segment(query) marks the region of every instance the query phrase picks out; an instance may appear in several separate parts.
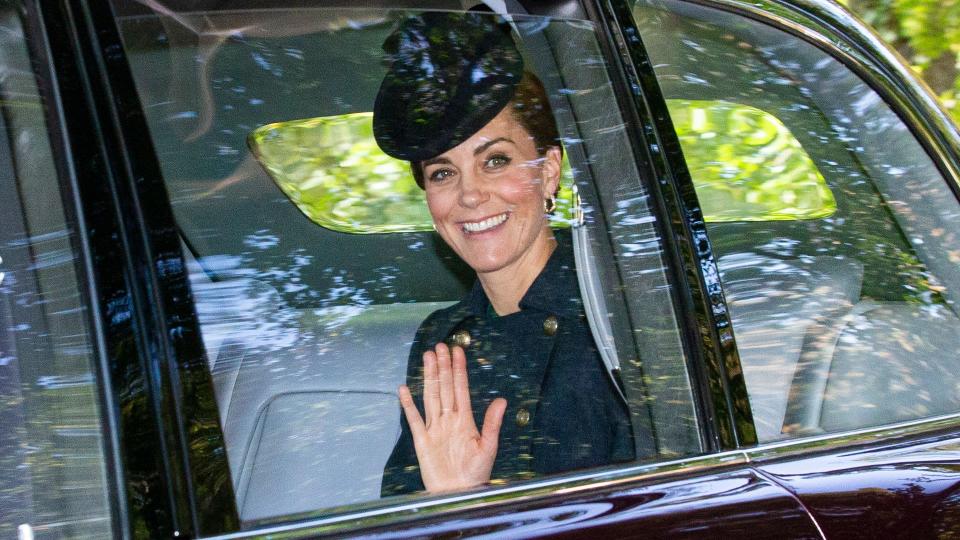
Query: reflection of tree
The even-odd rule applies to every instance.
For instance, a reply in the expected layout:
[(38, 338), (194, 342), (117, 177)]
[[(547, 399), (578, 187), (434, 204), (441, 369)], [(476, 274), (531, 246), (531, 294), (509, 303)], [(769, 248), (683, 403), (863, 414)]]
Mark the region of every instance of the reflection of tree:
[(957, 67), (960, 62), (960, 4), (935, 0), (839, 0), (876, 29), (884, 40), (893, 46), (912, 66), (931, 87), (940, 98), (955, 119), (960, 119), (960, 107), (956, 101), (960, 90), (960, 72)]
[[(821, 522), (827, 537), (853, 536), (868, 538), (960, 538), (960, 523), (956, 509), (960, 496), (957, 492), (957, 467), (949, 462), (955, 459), (951, 448), (939, 447), (910, 452), (873, 453), (866, 461), (856, 456), (828, 456), (800, 462), (794, 470), (799, 474), (788, 474), (783, 477), (807, 496), (803, 497), (813, 513), (830, 518)], [(918, 466), (916, 460), (921, 453), (929, 463)]]
[(960, 506), (960, 493), (954, 489), (949, 495), (941, 500), (934, 508), (932, 523), (932, 530), (936, 537), (942, 540), (955, 540), (960, 539), (960, 514), (957, 510)]

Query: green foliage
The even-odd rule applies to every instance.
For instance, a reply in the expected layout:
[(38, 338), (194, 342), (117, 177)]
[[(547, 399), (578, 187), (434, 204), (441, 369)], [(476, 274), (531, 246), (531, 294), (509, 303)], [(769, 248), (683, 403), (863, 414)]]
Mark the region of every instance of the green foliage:
[(903, 56), (941, 99), (945, 107), (956, 120), (960, 121), (960, 109), (957, 99), (960, 94), (960, 72), (957, 67), (960, 62), (960, 2), (952, 0), (839, 0), (848, 8), (877, 30), (880, 36)]
[(283, 192), (313, 221), (331, 230), (356, 233), (378, 233), (425, 230), (431, 229), (431, 221), (422, 192), (414, 181), (406, 163), (391, 158), (381, 152), (373, 139), (371, 113), (360, 113), (271, 124), (257, 129), (250, 136), (250, 145), (261, 164), (266, 168)]

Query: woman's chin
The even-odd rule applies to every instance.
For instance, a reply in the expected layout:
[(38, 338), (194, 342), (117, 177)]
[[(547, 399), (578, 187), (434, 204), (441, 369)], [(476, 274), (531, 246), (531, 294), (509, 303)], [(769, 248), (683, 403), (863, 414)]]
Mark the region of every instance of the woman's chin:
[(481, 259), (472, 259), (466, 258), (465, 261), (477, 274), (485, 274), (495, 272), (503, 269), (508, 265), (507, 261), (502, 260), (485, 258)]

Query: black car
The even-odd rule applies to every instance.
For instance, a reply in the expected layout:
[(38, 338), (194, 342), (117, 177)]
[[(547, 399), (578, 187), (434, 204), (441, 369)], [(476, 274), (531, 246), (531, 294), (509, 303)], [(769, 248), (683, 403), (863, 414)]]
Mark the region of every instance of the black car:
[[(337, 1), (0, 0), (0, 536), (21, 538), (397, 536), (786, 537), (956, 537), (960, 526), (960, 134), (923, 85), (862, 23), (829, 0), (779, 0)], [(529, 64), (547, 87), (566, 153), (564, 185), (552, 225), (572, 246), (589, 325), (605, 366), (622, 391), (636, 436), (637, 461), (558, 474), (494, 480), (482, 489), (447, 495), (380, 497), (382, 471), (401, 429), (397, 397), (415, 330), (430, 313), (462, 298), (475, 278), (431, 228), (423, 197), (405, 164), (384, 156), (373, 143), (370, 112), (385, 70), (382, 43), (403, 18), (427, 10), (477, 10), (510, 25)]]

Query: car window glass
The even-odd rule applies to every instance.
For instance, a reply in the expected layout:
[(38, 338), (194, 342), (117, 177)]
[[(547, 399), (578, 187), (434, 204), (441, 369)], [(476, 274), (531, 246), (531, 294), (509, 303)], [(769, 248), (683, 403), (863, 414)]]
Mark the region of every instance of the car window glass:
[(0, 537), (9, 538), (105, 538), (111, 536), (101, 425), (87, 305), (80, 291), (77, 272), (78, 254), (74, 247), (75, 231), (66, 220), (49, 141), (43, 105), (33, 74), (19, 11), (8, 2), (0, 4)]
[[(419, 226), (360, 231), (319, 225), (296, 206), (297, 190), (280, 187), (289, 171), (309, 186), (325, 184), (348, 203), (340, 221), (379, 218), (365, 208), (365, 192), (423, 198), (403, 164), (371, 155), (378, 151), (366, 127), (343, 127), (371, 110), (385, 71), (381, 44), (402, 20), (420, 12), (401, 9), (280, 9), (152, 13), (141, 7), (118, 3), (119, 26), (182, 237), (210, 370), (213, 375), (239, 511), (245, 521), (379, 500), (385, 466), (401, 429), (396, 388), (406, 380), (408, 354), (418, 327), (431, 313), (451, 306), (470, 292), (475, 275), (418, 215)], [(628, 461), (658, 459), (700, 453), (700, 436), (660, 238), (591, 22), (518, 15), (511, 19), (528, 64), (546, 86), (569, 161), (567, 226), (555, 230), (566, 260), (557, 276), (577, 268), (576, 282), (555, 310), (585, 302), (585, 312), (568, 319), (546, 306), (533, 332), (515, 338), (543, 344), (524, 348), (548, 355), (558, 320), (572, 320), (599, 349), (576, 373), (605, 389), (597, 397), (626, 405), (626, 432), (604, 434), (604, 445), (621, 447)], [(485, 370), (502, 374), (503, 387), (489, 386), (491, 395), (510, 392), (504, 430), (514, 434), (503, 446), (514, 453), (493, 485), (541, 477), (524, 445), (545, 445), (589, 457), (600, 444), (585, 443), (576, 450), (538, 430), (542, 401), (520, 365), (495, 367), (513, 340), (477, 338), (464, 337), (472, 379), (483, 380)], [(259, 144), (271, 137), (283, 137), (276, 126), (303, 127), (299, 122), (324, 124), (317, 133), (303, 135), (332, 142), (323, 149), (264, 150)], [(558, 431), (609, 425), (599, 417), (559, 422)], [(402, 222), (408, 209), (385, 204), (386, 223)], [(571, 458), (556, 465), (558, 473), (584, 468)], [(312, 212), (337, 211), (336, 204), (314, 206)], [(547, 381), (556, 392), (566, 386)], [(418, 475), (415, 463), (403, 469)]]
[[(756, 220), (737, 219), (708, 223), (760, 441), (875, 426), (960, 411), (957, 388), (960, 267), (957, 198), (907, 126), (876, 93), (848, 68), (817, 48), (786, 33), (747, 18), (679, 1), (637, 2), (634, 13), (667, 99), (712, 100), (752, 107), (773, 116), (793, 134), (830, 190), (819, 199), (833, 202), (829, 212)], [(740, 189), (756, 165), (780, 172), (771, 177), (773, 193), (790, 195), (805, 166), (782, 161), (783, 155), (762, 144), (745, 156), (715, 155), (728, 175), (714, 169), (712, 181)], [(706, 213), (710, 195), (697, 186)], [(714, 128), (718, 133), (735, 129), (727, 122)]]

